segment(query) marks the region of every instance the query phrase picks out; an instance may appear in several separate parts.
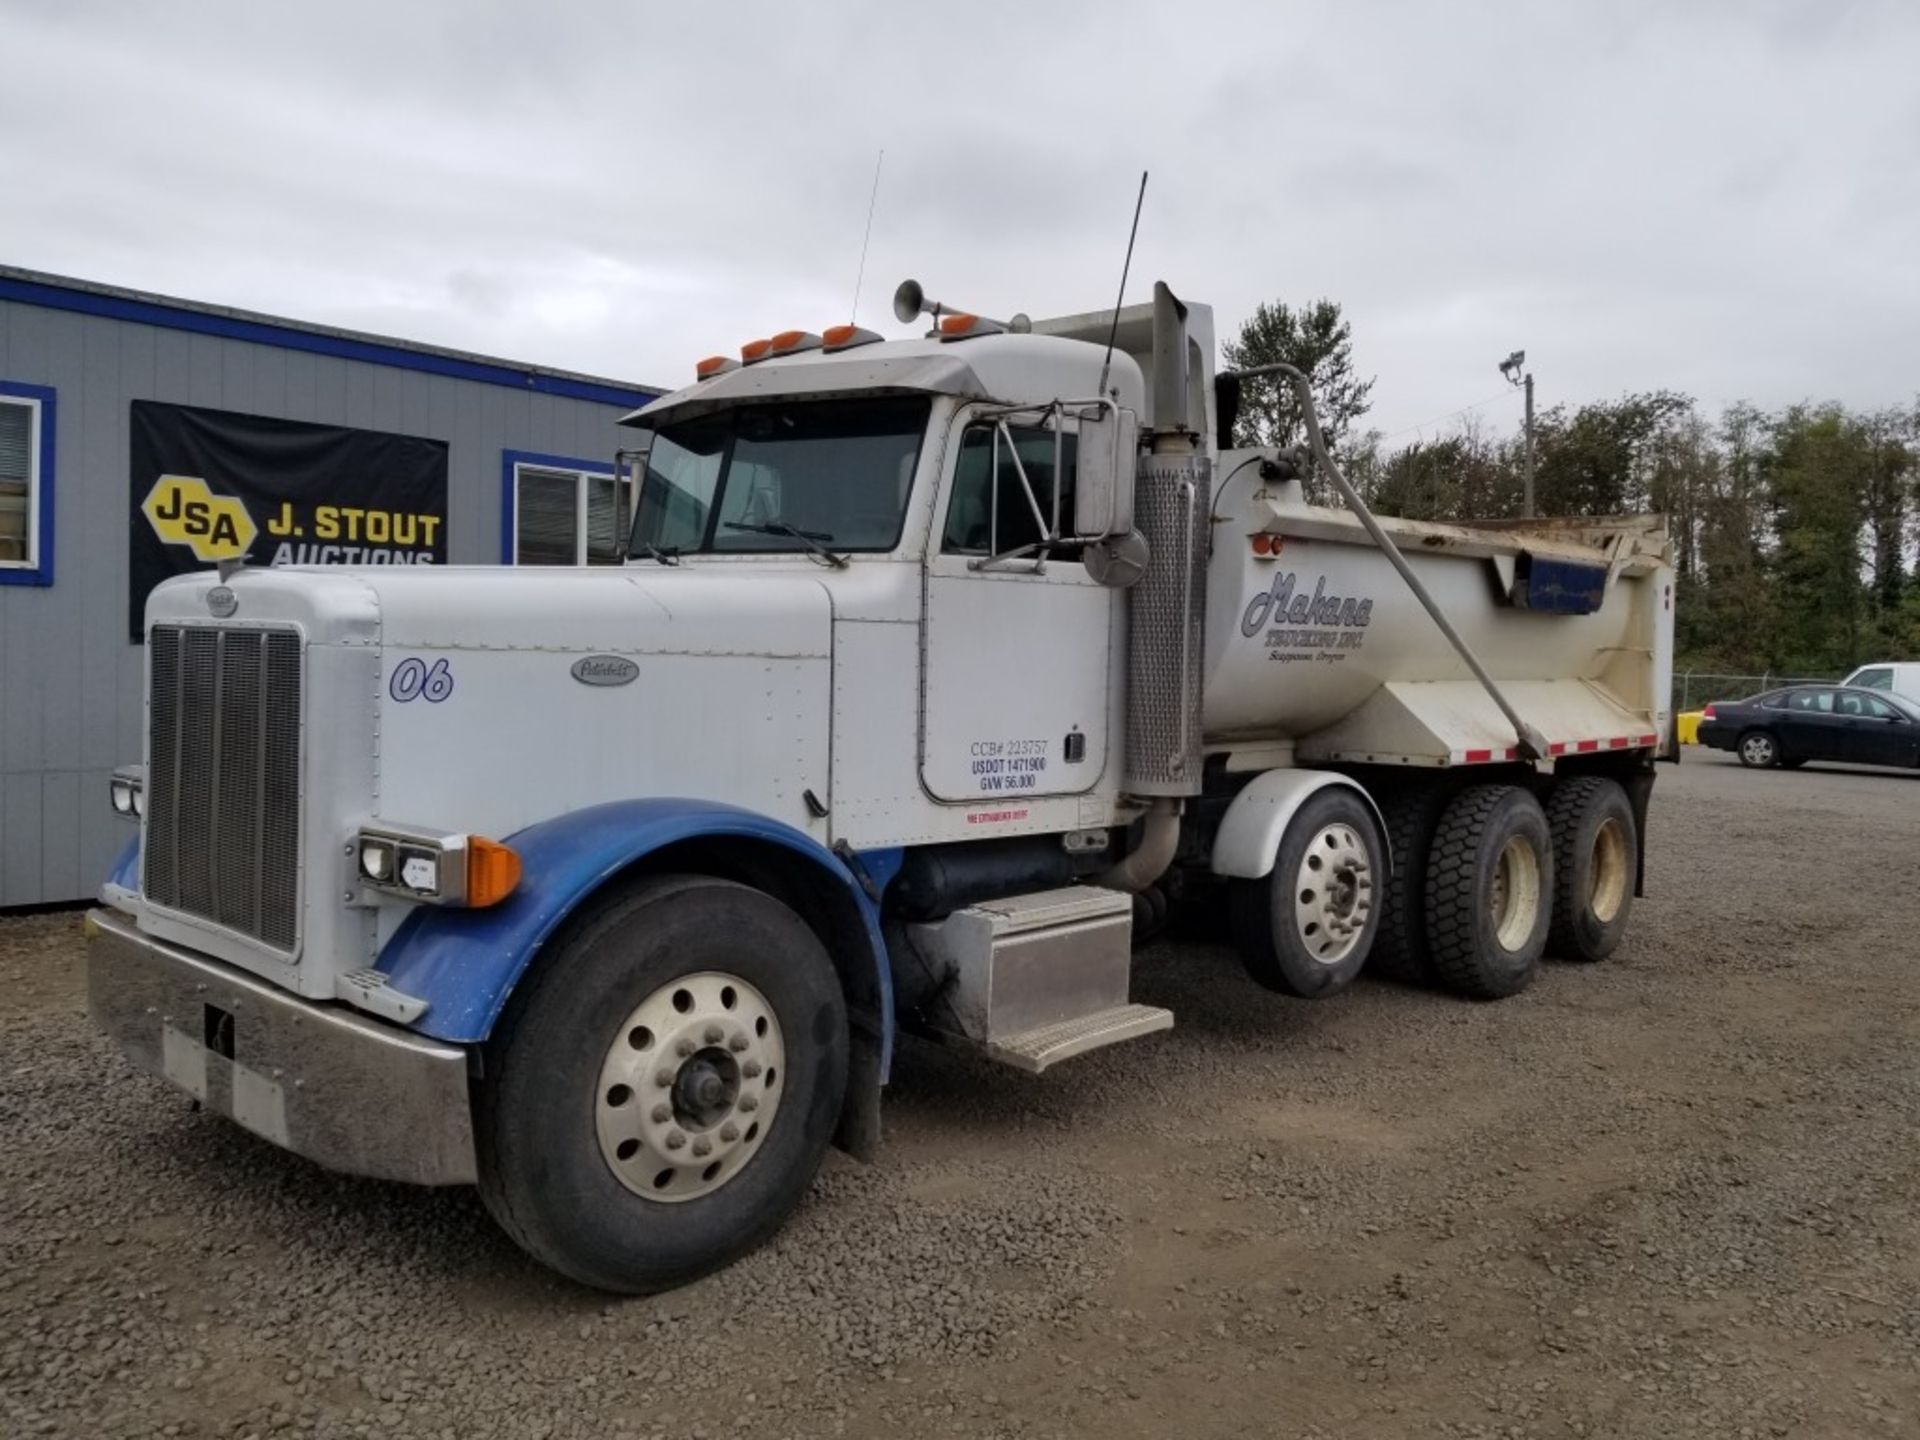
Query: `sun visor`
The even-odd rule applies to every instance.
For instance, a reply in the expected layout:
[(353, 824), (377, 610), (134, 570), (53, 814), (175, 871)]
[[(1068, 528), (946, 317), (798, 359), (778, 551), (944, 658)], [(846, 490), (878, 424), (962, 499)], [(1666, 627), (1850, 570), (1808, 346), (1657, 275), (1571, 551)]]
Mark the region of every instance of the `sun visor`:
[(855, 395), (936, 394), (979, 400), (991, 398), (966, 359), (951, 354), (918, 354), (865, 358), (852, 353), (844, 359), (820, 359), (816, 354), (791, 364), (767, 362), (730, 371), (662, 397), (622, 417), (621, 424), (655, 429), (663, 422), (684, 420), (745, 403), (775, 399), (829, 399)]

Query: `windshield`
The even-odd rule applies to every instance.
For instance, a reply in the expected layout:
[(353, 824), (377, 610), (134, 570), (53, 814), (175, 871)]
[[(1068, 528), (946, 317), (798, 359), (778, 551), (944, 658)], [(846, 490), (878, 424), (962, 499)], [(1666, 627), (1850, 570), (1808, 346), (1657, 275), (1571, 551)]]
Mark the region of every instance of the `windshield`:
[(932, 400), (917, 396), (836, 401), (770, 402), (660, 426), (649, 454), (633, 527), (632, 553), (771, 552), (884, 552), (897, 545)]

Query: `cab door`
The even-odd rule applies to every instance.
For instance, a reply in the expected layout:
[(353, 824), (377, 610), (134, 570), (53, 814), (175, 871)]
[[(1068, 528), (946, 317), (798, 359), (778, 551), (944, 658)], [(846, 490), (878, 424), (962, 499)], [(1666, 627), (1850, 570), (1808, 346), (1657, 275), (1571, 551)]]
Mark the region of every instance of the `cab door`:
[(1077, 442), (1072, 421), (1055, 410), (1013, 413), (976, 407), (960, 412), (947, 439), (945, 471), (926, 563), (919, 763), (923, 787), (936, 799), (951, 802), (1009, 801), (1086, 793), (1097, 785), (1109, 761), (1110, 667), (1122, 593), (1094, 582), (1074, 545), (1048, 539), (1071, 534)]

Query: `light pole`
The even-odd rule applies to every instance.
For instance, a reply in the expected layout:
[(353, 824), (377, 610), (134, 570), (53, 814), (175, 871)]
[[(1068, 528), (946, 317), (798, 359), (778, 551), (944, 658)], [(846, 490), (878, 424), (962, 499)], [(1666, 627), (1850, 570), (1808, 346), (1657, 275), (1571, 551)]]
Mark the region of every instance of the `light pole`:
[(1498, 369), (1512, 385), (1524, 387), (1524, 465), (1523, 516), (1532, 517), (1535, 513), (1534, 447), (1533, 429), (1534, 413), (1534, 379), (1530, 371), (1524, 371), (1526, 356), (1524, 350), (1516, 350), (1499, 363)]

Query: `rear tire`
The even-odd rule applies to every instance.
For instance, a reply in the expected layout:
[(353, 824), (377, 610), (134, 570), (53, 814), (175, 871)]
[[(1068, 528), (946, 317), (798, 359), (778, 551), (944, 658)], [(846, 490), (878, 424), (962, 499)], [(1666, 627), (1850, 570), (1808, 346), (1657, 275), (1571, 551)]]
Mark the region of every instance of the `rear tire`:
[(1515, 786), (1487, 785), (1464, 790), (1445, 807), (1435, 832), (1428, 864), (1425, 908), (1433, 966), (1441, 981), (1459, 994), (1480, 999), (1506, 998), (1528, 987), (1536, 974), (1550, 925), (1553, 857), (1547, 819), (1532, 793)]
[(1639, 863), (1639, 840), (1631, 805), (1624, 789), (1610, 778), (1587, 776), (1560, 781), (1551, 791), (1545, 809), (1553, 845), (1553, 918), (1546, 952), (1560, 958), (1587, 962), (1600, 961), (1612, 953), (1623, 937), (1629, 920)]
[(1400, 982), (1431, 985), (1437, 980), (1432, 962), (1424, 912), (1427, 869), (1433, 834), (1448, 797), (1443, 789), (1427, 783), (1382, 796), (1391, 869), (1382, 899), (1380, 927), (1369, 964), (1379, 973)]
[(1249, 974), (1265, 988), (1300, 998), (1326, 998), (1349, 986), (1365, 964), (1380, 924), (1379, 897), (1385, 854), (1377, 823), (1365, 799), (1346, 785), (1326, 787), (1310, 796), (1287, 824), (1271, 874), (1263, 879), (1234, 881), (1229, 902), (1236, 942)]
[(1741, 735), (1737, 743), (1736, 750), (1742, 764), (1752, 768), (1773, 768), (1781, 763), (1781, 752), (1777, 741), (1769, 732), (1762, 730), (1751, 730)]
[(485, 1047), (475, 1102), (481, 1197), (501, 1227), (535, 1259), (587, 1285), (614, 1292), (645, 1293), (682, 1284), (738, 1258), (771, 1236), (801, 1201), (825, 1155), (847, 1085), (849, 1038), (844, 998), (833, 964), (815, 934), (785, 905), (758, 890), (705, 876), (652, 877), (617, 889), (572, 923), (519, 986)]

